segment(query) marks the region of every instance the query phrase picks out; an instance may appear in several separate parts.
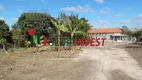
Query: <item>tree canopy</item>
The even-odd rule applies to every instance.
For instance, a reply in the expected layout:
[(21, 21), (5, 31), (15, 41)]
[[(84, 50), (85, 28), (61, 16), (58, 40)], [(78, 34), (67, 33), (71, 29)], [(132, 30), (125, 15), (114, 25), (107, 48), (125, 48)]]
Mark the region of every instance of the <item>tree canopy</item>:
[(4, 20), (0, 20), (0, 37), (5, 37), (9, 35), (9, 26), (6, 24)]
[[(54, 34), (54, 39), (55, 41), (55, 39), (59, 41), (63, 42), (64, 39), (59, 40), (61, 39), (59, 38), (70, 38), (70, 40), (74, 38), (72, 37), (76, 37), (75, 36), (80, 38), (86, 36), (83, 34), (87, 33), (88, 30), (91, 29), (91, 25), (89, 24), (87, 19), (83, 17), (79, 18), (78, 15), (74, 14), (72, 14), (68, 15), (64, 13), (58, 14), (60, 15), (56, 18), (53, 18), (50, 14), (46, 13), (34, 12), (27, 12), (29, 13), (24, 13), (19, 17), (17, 22), (13, 25), (10, 27), (12, 28), (10, 32), (9, 27), (4, 21), (5, 20), (0, 20), (0, 37), (4, 38), (10, 34), (11, 32), (11, 36), (12, 42), (16, 45), (24, 45), (24, 41), (30, 40), (28, 33), (28, 30), (32, 28), (34, 28), (36, 31), (36, 33), (40, 33), (40, 35), (45, 35), (49, 39), (53, 40), (53, 38), (50, 38), (51, 37), (53, 37), (52, 35)], [(61, 42), (58, 42), (58, 46), (60, 43)], [(50, 36), (49, 38), (49, 34)], [(7, 38), (6, 40), (8, 40)]]
[(35, 29), (37, 33), (39, 33), (43, 35), (48, 35), (50, 32), (51, 34), (54, 29), (54, 27), (51, 22), (50, 19), (54, 18), (49, 15), (50, 14), (44, 13), (23, 13), (19, 18), (18, 22), (17, 23), (20, 28), (24, 31), (24, 35), (26, 33), (28, 29), (33, 28)]

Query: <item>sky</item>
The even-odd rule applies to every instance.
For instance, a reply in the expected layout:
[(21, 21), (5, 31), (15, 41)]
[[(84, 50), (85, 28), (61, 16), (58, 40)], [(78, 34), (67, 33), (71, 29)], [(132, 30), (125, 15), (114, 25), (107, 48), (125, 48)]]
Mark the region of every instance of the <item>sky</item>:
[(73, 13), (78, 14), (79, 16), (79, 18), (84, 17), (89, 20), (89, 23), (95, 28), (107, 28), (120, 27), (120, 28), (124, 25), (131, 29), (138, 28), (142, 28), (142, 0), (0, 0), (0, 19), (1, 19), (5, 20), (8, 25), (10, 26), (14, 24), (18, 19), (22, 13), (27, 12), (47, 12), (52, 16), (56, 18), (61, 12), (64, 12), (68, 14)]

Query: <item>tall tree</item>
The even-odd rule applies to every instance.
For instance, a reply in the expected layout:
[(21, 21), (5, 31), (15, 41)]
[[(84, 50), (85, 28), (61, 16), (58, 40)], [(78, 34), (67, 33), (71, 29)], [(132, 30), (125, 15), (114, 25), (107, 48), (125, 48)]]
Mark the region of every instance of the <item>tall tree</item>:
[(20, 29), (16, 23), (13, 25), (12, 26), (12, 31), (11, 29), (13, 44), (14, 42), (14, 50), (17, 45), (20, 46), (24, 46), (24, 43), (23, 43), (25, 39), (23, 34), (22, 33), (21, 29)]
[(18, 25), (22, 30), (23, 34), (25, 34), (26, 38), (28, 36), (27, 33), (28, 29), (33, 28), (37, 31), (36, 32), (41, 34), (42, 35), (48, 36), (49, 34), (53, 33), (54, 29), (54, 27), (51, 22), (51, 21), (49, 20), (54, 18), (49, 15), (50, 14), (44, 13), (38, 13), (34, 12), (36, 13), (23, 13), (20, 17), (17, 23)]
[(123, 34), (128, 34), (126, 33), (130, 31), (128, 27), (124, 25), (123, 27), (122, 25), (122, 29), (123, 33), (122, 31)]
[(67, 27), (66, 29), (64, 22), (63, 24), (63, 20), (59, 17), (63, 15), (62, 14), (60, 15), (59, 16), (56, 20), (53, 21), (51, 18), (51, 21), (55, 26), (58, 36), (58, 51), (62, 50), (60, 49), (61, 39), (60, 40), (61, 35), (61, 31), (67, 32), (65, 31), (67, 31)]
[(5, 22), (4, 20), (0, 20), (0, 37), (4, 37), (9, 36), (9, 31), (10, 33), (9, 27)]
[(140, 41), (140, 37), (142, 36), (142, 30), (138, 30), (134, 32), (133, 36), (137, 38), (137, 41)]
[[(64, 13), (65, 14), (62, 14), (61, 18), (63, 19), (64, 23), (67, 28), (69, 33), (70, 33), (70, 39), (73, 40), (73, 38), (74, 34), (82, 32), (82, 33), (86, 33), (91, 27), (88, 22), (89, 21), (84, 18), (78, 18), (78, 15), (72, 14), (69, 16)], [(70, 46), (72, 49), (72, 41), (70, 41)]]
[(0, 44), (3, 45), (3, 50), (7, 53), (5, 48), (8, 40), (9, 34), (10, 34), (9, 27), (5, 22), (4, 20), (0, 20)]

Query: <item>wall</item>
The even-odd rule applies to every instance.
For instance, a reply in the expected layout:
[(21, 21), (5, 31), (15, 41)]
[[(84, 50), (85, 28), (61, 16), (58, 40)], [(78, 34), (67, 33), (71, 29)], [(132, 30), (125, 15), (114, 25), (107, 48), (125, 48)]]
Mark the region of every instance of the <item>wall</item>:
[[(111, 39), (111, 35), (114, 35), (114, 33), (104, 33), (94, 34), (95, 33), (89, 35), (95, 38), (97, 37), (100, 38), (107, 38), (105, 39), (109, 40)], [(115, 33), (118, 34), (119, 34), (119, 33)], [(120, 33), (120, 34), (121, 34), (122, 33)]]

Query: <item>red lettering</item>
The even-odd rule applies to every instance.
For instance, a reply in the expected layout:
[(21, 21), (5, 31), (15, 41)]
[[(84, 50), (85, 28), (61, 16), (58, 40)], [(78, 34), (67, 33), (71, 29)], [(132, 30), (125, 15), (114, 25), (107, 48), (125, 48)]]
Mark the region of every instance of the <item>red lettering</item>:
[[(100, 38), (102, 39), (98, 38), (95, 38), (97, 39), (93, 38), (85, 39), (86, 38), (81, 39), (77, 38), (79, 39), (75, 39), (74, 44), (74, 46), (78, 45), (76, 46), (80, 45), (78, 46), (84, 46), (82, 45), (88, 46), (90, 42), (90, 46), (100, 46), (100, 40), (102, 40), (102, 46), (104, 46), (104, 41), (105, 43), (106, 38)], [(96, 39), (96, 43), (98, 44), (94, 44), (94, 43)]]
[(47, 44), (47, 39), (45, 35), (44, 37), (44, 41), (43, 45), (46, 46)]
[(98, 46), (100, 45), (99, 39), (100, 41), (100, 38), (97, 38), (96, 41), (98, 44), (95, 45)]
[(74, 42), (74, 46), (79, 45), (81, 45), (82, 47), (83, 43), (81, 39), (76, 39)]
[(94, 43), (95, 38), (92, 38), (90, 42), (90, 46), (95, 46)]
[(84, 45), (85, 44), (87, 47), (89, 43), (89, 38), (87, 41), (84, 37), (82, 40)]
[(102, 46), (104, 46), (104, 42), (106, 39), (107, 38), (102, 38)]

